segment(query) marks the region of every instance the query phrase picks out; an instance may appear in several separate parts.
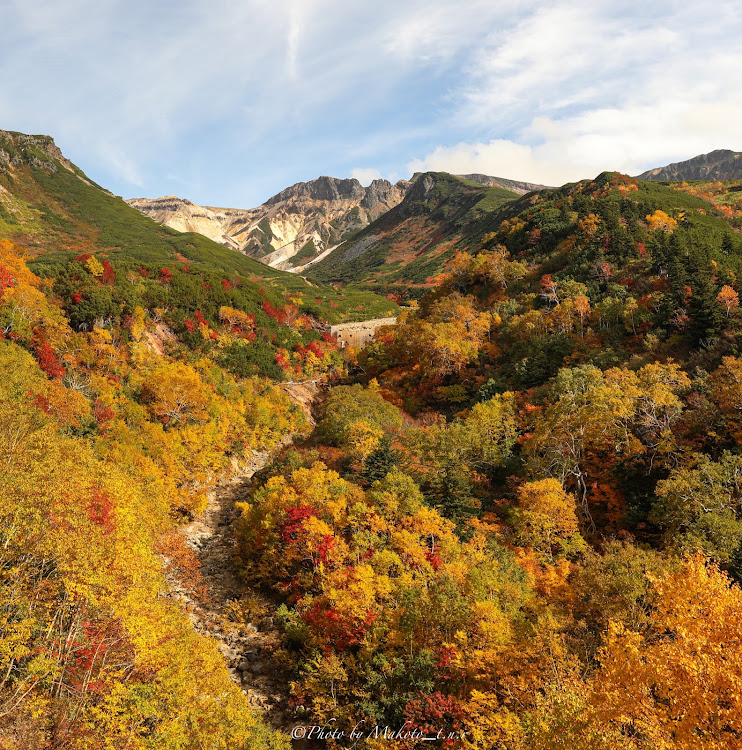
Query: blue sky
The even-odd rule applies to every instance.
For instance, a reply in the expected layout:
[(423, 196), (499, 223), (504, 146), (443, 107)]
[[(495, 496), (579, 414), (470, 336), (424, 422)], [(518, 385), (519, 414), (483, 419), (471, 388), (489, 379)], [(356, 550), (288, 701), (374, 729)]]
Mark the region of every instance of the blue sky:
[(425, 169), (481, 173), (557, 185), (612, 169), (633, 173), (719, 148), (742, 150), (742, 16), (738, 0), (723, 2), (638, 2), (491, 0), (212, 0), (0, 0), (0, 128), (53, 135), (64, 152), (96, 181), (124, 197), (178, 195), (206, 205), (253, 207), (288, 185), (322, 175), (356, 176), (365, 184), (376, 175), (395, 180)]

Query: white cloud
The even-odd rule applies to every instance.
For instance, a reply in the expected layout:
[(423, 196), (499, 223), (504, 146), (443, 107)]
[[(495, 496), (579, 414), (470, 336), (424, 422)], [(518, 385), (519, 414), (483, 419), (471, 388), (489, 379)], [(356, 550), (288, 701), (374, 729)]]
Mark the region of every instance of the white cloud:
[(562, 184), (570, 179), (564, 177), (571, 172), (575, 180), (585, 176), (585, 165), (570, 165), (560, 159), (547, 161), (546, 154), (540, 153), (531, 146), (516, 143), (510, 140), (499, 139), (484, 143), (460, 143), (450, 147), (439, 147), (422, 159), (414, 160), (408, 164), (408, 171), (412, 173), (422, 171), (443, 171), (455, 174), (468, 174), (477, 173), (550, 185)]
[(373, 180), (382, 178), (382, 174), (377, 169), (369, 168), (354, 168), (351, 172), (351, 177), (356, 179), (364, 186), (368, 186)]
[(621, 92), (624, 83), (634, 78), (634, 69), (652, 66), (659, 50), (670, 51), (676, 39), (676, 33), (660, 25), (647, 25), (646, 21), (625, 16), (612, 17), (605, 4), (570, 0), (539, 7), (534, 13), (521, 18), (515, 27), (505, 33), (493, 32), (474, 55), (468, 67), (469, 80), (459, 93), (459, 115), (471, 123), (513, 121), (536, 108), (546, 111), (563, 111), (598, 101), (609, 101)]
[(554, 185), (590, 176), (607, 169), (635, 174), (647, 168), (690, 157), (717, 148), (742, 149), (742, 91), (728, 79), (732, 71), (742, 70), (742, 49), (739, 45), (739, 20), (729, 15), (734, 3), (721, 3), (717, 11), (732, 22), (725, 26), (692, 9), (659, 8), (653, 19), (635, 10), (634, 15), (613, 15), (609, 5), (572, 0), (546, 7), (525, 18), (506, 38), (494, 34), (477, 54), (468, 81), (456, 95), (454, 117), (472, 129), (506, 132), (506, 137), (462, 140), (454, 145), (442, 144), (408, 164), (409, 170), (434, 169), (458, 172), (478, 172)]
[(698, 107), (692, 102), (665, 101), (656, 106), (629, 106), (617, 109), (599, 109), (559, 120), (543, 117), (535, 118), (522, 132), (522, 142), (509, 139), (495, 139), (485, 142), (461, 142), (452, 146), (439, 146), (423, 157), (407, 163), (409, 172), (433, 170), (462, 174), (475, 172), (550, 185), (557, 185), (592, 177), (605, 170), (637, 174), (649, 168), (684, 159), (718, 148), (742, 149), (742, 102), (723, 102)]
[(413, 156), (410, 166), (481, 172), (545, 182), (575, 179), (608, 167), (638, 170), (719, 147), (742, 148), (738, 138), (741, 90), (734, 77), (742, 67), (738, 0), (717, 1), (712, 12), (696, 3), (589, 0), (406, 0), (378, 0), (373, 5), (336, 0), (193, 0), (165, 4), (133, 0), (0, 0), (0, 127), (53, 134), (71, 158), (122, 193), (143, 182), (145, 193), (156, 194), (193, 184), (197, 203), (256, 204), (291, 182), (329, 172), (342, 177), (358, 165), (362, 175), (400, 173)]
[(477, 49), (482, 39), (493, 29), (503, 30), (513, 25), (521, 14), (538, 5), (537, 0), (469, 0), (465, 3), (441, 0), (413, 0), (396, 6), (392, 12), (386, 14), (390, 22), (386, 24), (383, 33), (383, 51), (399, 60), (406, 60), (413, 63), (450, 60), (465, 51), (470, 52)]

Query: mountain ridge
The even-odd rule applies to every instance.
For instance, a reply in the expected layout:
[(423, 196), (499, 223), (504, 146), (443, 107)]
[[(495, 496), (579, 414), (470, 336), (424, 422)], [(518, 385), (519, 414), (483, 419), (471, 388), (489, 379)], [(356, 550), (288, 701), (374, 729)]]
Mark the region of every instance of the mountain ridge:
[(742, 178), (742, 152), (736, 152), (726, 149), (718, 149), (705, 154), (698, 155), (687, 160), (672, 163), (663, 167), (659, 167), (648, 170), (637, 176), (637, 179), (665, 181), (714, 180), (724, 181)]
[(14, 131), (0, 130), (0, 234), (26, 247), (39, 259), (74, 255), (90, 250), (103, 253), (112, 260), (168, 264), (180, 258), (250, 275), (275, 276), (280, 273), (241, 255), (235, 254), (197, 234), (184, 234), (153, 224), (124, 201), (90, 179), (60, 151), (51, 136), (22, 134)]
[[(402, 202), (411, 187), (423, 173), (415, 173), (410, 180), (400, 180), (394, 183), (384, 179), (375, 179), (365, 188), (356, 178), (336, 178), (323, 175), (313, 180), (295, 183), (269, 198), (257, 208), (243, 209), (201, 205), (176, 196), (131, 199), (127, 202), (159, 223), (181, 231), (194, 231), (279, 269), (301, 272), (321, 261), (337, 247)], [(495, 187), (508, 190), (519, 195), (547, 187), (542, 185), (479, 174), (453, 176), (486, 187)]]
[(356, 235), (336, 248), (311, 269), (312, 277), (324, 282), (345, 283), (361, 281), (383, 294), (416, 295), (427, 289), (456, 251), (470, 249), (486, 234), (498, 229), (497, 213), (504, 204), (524, 199), (523, 195), (498, 187), (490, 187), (442, 172), (429, 172), (416, 177), (402, 202)]
[[(546, 189), (550, 187), (542, 184), (497, 177), (478, 173), (466, 174), (451, 174), (455, 177), (482, 185), (486, 187), (499, 187), (522, 195), (530, 192)], [(415, 173), (412, 178), (413, 181), (423, 173)]]

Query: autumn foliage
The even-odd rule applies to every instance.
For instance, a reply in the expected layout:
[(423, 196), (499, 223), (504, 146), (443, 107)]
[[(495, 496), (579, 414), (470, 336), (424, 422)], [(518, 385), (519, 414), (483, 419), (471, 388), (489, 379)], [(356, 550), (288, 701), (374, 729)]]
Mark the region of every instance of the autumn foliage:
[[(225, 470), (230, 459), (270, 445), (301, 421), (283, 396), (257, 379), (238, 382), (205, 358), (193, 364), (165, 355), (146, 340), (148, 313), (136, 310), (125, 338), (120, 327), (73, 331), (44, 283), (28, 270), (22, 249), (0, 241), (0, 318), (4, 340), (0, 341), (0, 459), (4, 468), (0, 480), (0, 627), (0, 745), (4, 748), (112, 748), (283, 747), (283, 742), (263, 726), (230, 679), (218, 650), (193, 631), (181, 608), (161, 596), (164, 586), (162, 552), (177, 514), (197, 512), (217, 470)], [(113, 267), (90, 256), (81, 260), (100, 288), (115, 282)]]
[(522, 199), (492, 233), (451, 255), (446, 272), (424, 296), (347, 363), (356, 381), (335, 386), (321, 405), (313, 441), (279, 460), (243, 505), (238, 554), (245, 579), (279, 598), (284, 664), (288, 665), (293, 706), (319, 723), (333, 718), (343, 727), (380, 724), (446, 732), (446, 743), (470, 750), (736, 748), (742, 735), (736, 633), (742, 573), (742, 459), (742, 379), (737, 242), (717, 230), (699, 203), (662, 201), (637, 179), (611, 174)]
[[(409, 727), (466, 750), (615, 750), (735, 750), (742, 739), (740, 620), (742, 616), (742, 322), (739, 311), (739, 239), (723, 210), (694, 196), (608, 172), (590, 181), (525, 195), (494, 218), (482, 208), (482, 232), (465, 236), (446, 256), (446, 272), (363, 349), (341, 352), (313, 314), (313, 302), (186, 265), (114, 267), (99, 250), (32, 273), (22, 249), (0, 241), (0, 570), (0, 747), (19, 748), (279, 748), (286, 745), (252, 714), (212, 643), (196, 635), (180, 606), (162, 595), (167, 572), (197, 585), (201, 572), (194, 552), (178, 541), (177, 522), (199, 516), (216, 481), (303, 427), (304, 418), (273, 381), (322, 381), (327, 387), (313, 413), (317, 428), (241, 489), (234, 559), (243, 584), (270, 602), (270, 668), (286, 686), (290, 722), (324, 725)], [(371, 750), (388, 746), (371, 738), (364, 745)]]

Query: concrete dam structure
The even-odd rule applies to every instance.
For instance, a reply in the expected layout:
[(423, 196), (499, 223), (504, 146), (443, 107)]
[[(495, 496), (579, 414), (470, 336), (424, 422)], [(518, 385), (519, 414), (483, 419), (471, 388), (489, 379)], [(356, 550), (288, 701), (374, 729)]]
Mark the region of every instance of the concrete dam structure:
[(389, 317), (358, 322), (342, 324), (331, 327), (330, 332), (332, 336), (336, 338), (342, 349), (348, 346), (359, 348), (363, 348), (373, 337), (375, 333), (380, 327), (394, 325), (396, 322), (396, 317)]

